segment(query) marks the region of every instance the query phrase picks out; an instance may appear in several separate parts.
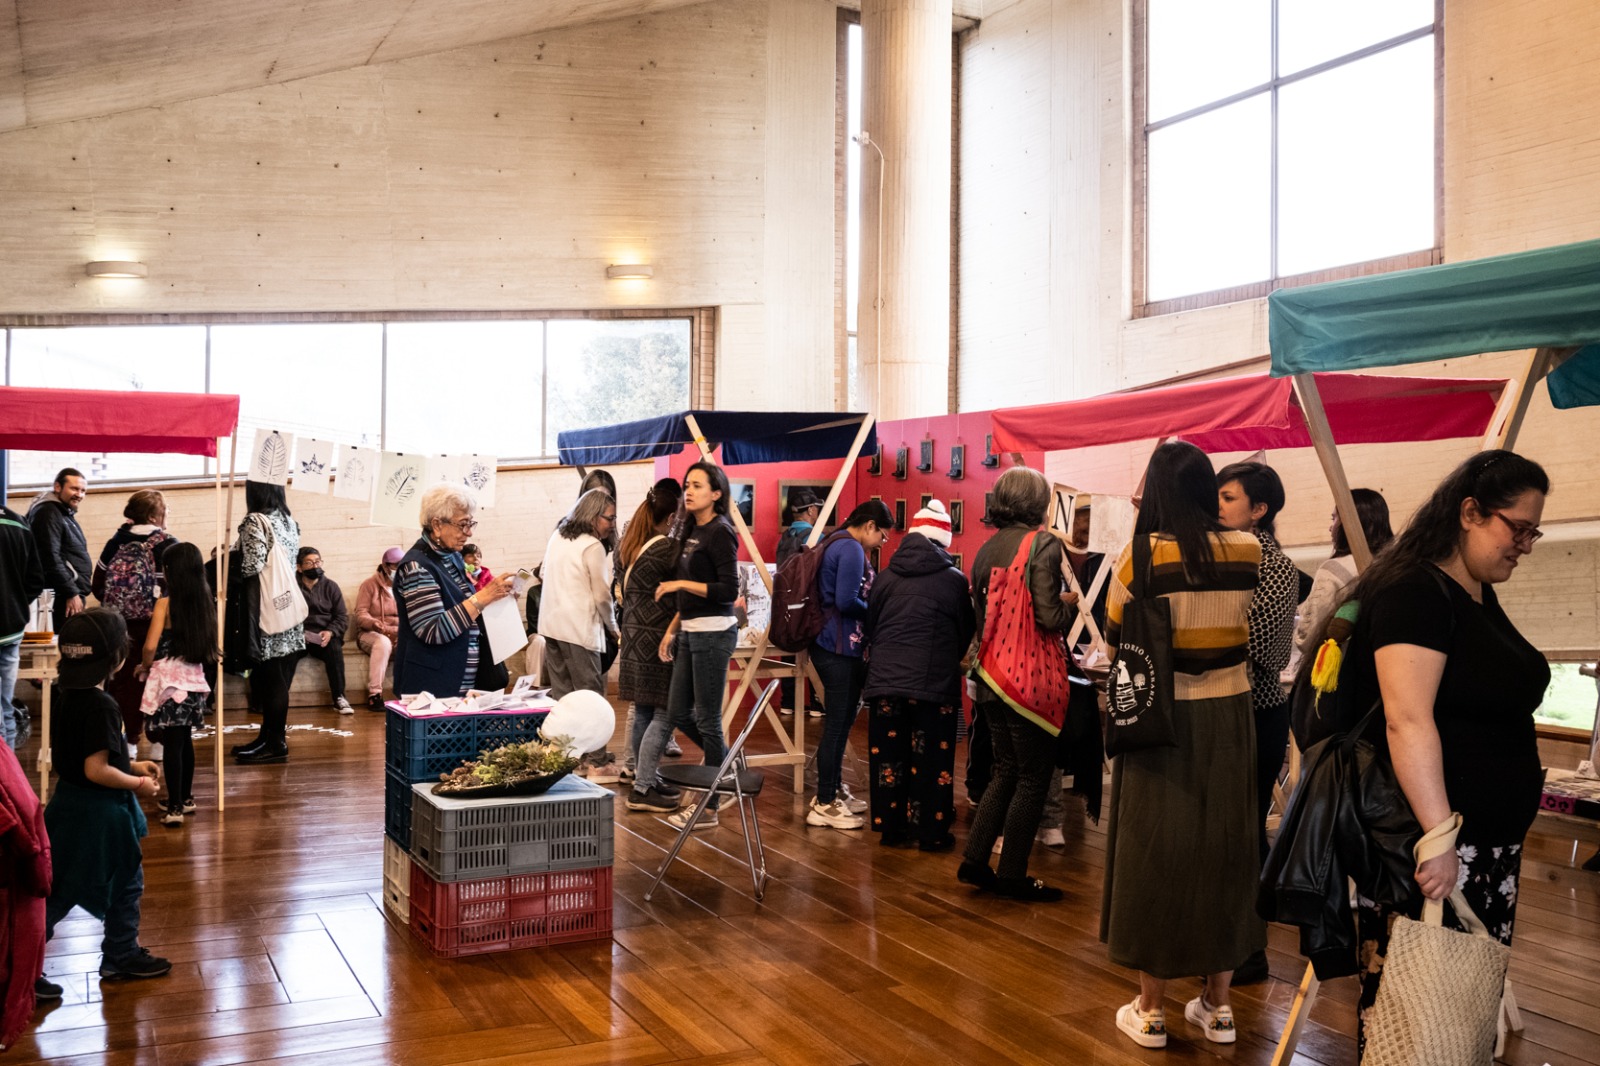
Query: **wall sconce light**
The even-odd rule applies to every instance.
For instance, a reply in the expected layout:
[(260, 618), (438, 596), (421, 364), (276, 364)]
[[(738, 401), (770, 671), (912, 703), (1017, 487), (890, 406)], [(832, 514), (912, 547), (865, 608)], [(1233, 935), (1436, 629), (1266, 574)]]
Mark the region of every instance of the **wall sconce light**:
[(101, 278), (145, 278), (148, 272), (145, 263), (131, 261), (91, 261), (84, 266), (87, 276)]
[(607, 267), (606, 272), (607, 279), (649, 279), (653, 277), (653, 264), (612, 264)]

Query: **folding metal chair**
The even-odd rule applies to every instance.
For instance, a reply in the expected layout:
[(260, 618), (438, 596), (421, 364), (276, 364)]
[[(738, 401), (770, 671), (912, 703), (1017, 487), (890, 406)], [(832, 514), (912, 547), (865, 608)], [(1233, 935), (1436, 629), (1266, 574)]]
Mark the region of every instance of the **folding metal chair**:
[(751, 711), (744, 727), (729, 746), (720, 766), (662, 766), (658, 772), (664, 781), (682, 788), (704, 791), (702, 796), (665, 857), (644, 899), (648, 902), (715, 795), (733, 798), (738, 807), (755, 901), (762, 902), (767, 876), (765, 856), (754, 802), (764, 785), (764, 774), (748, 768), (743, 748), (769, 703), (778, 696), (781, 681), (773, 680), (767, 686)]

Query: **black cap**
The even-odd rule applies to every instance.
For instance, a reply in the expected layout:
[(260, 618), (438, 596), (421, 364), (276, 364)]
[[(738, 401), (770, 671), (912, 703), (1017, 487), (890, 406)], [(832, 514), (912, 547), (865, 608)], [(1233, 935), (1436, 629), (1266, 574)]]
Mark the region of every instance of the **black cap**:
[(812, 507), (820, 507), (823, 502), (811, 489), (804, 487), (795, 487), (788, 492), (788, 502), (791, 512), (797, 512)]
[(96, 607), (65, 618), (58, 636), (60, 659), (58, 670), (59, 683), (65, 689), (89, 689), (101, 685), (124, 658), (128, 643), (127, 627), (122, 615), (113, 608)]

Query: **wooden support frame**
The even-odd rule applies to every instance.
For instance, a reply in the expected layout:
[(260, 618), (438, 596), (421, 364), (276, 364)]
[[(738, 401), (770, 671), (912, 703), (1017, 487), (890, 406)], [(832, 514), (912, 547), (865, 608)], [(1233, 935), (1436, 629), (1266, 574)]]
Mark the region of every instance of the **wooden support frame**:
[[(230, 439), (227, 491), (225, 503), (220, 458), (222, 453), (220, 437), (218, 443), (218, 464), (216, 474), (216, 545), (216, 600), (219, 650), (223, 647), (226, 635), (225, 618), (228, 578), (228, 531), (232, 524), (233, 500), (238, 440), (237, 428)], [(214, 694), (214, 770), (217, 780), (217, 811), (225, 810), (225, 680), (221, 662), (217, 665), (217, 682)]]
[(1574, 347), (1555, 348), (1541, 347), (1530, 353), (1514, 394), (1507, 397), (1484, 439), (1483, 450), (1499, 448), (1513, 450), (1530, 405), (1536, 384), (1578, 350)]
[[(794, 792), (801, 795), (805, 788), (805, 702), (800, 697), (808, 680), (820, 691), (821, 685), (806, 653), (798, 652), (793, 667), (781, 667), (768, 657), (769, 635), (763, 631), (749, 649), (736, 649), (736, 657), (745, 659), (732, 695), (725, 694), (722, 715), (724, 730), (759, 675), (769, 677), (783, 676), (776, 670), (787, 669), (797, 678), (797, 705), (793, 718), (793, 733), (786, 729), (776, 710), (769, 705), (765, 713), (784, 750), (778, 754), (747, 756), (747, 761), (754, 765), (789, 764), (794, 765)], [(843, 461), (807, 542), (808, 547), (815, 546), (875, 423), (875, 417), (869, 413), (863, 416), (857, 433)], [(751, 532), (737, 508), (730, 507), (729, 515), (765, 586), (771, 593), (773, 582)], [(685, 421), (700, 455), (708, 462), (713, 461), (712, 450), (693, 413), (685, 415)]]

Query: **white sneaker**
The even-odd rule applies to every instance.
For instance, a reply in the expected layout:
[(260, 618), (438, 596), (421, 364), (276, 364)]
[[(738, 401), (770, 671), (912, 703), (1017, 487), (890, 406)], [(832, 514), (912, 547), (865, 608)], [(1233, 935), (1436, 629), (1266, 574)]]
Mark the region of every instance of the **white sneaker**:
[(842, 783), (837, 787), (836, 800), (841, 801), (852, 814), (863, 814), (868, 811), (870, 805), (868, 801), (860, 799), (853, 795), (847, 786)]
[(589, 782), (598, 785), (617, 784), (621, 782), (622, 767), (613, 762), (609, 762), (603, 765), (590, 767), (587, 777)]
[(815, 796), (811, 801), (805, 820), (808, 825), (830, 827), (843, 830), (855, 830), (864, 828), (866, 820), (859, 815), (852, 813), (838, 797), (829, 804), (821, 804)]
[(1164, 1021), (1164, 1011), (1160, 1008), (1150, 1011), (1140, 1011), (1137, 996), (1132, 1002), (1119, 1008), (1116, 1015), (1117, 1026), (1122, 1032), (1139, 1045), (1148, 1048), (1164, 1048), (1167, 1043), (1167, 1034)]
[(164, 761), (164, 748), (162, 744), (158, 742), (152, 742), (150, 746), (148, 758), (153, 761)]
[(1064, 833), (1060, 827), (1040, 828), (1035, 839), (1040, 843), (1048, 847), (1056, 848), (1064, 847), (1065, 843)]
[(1237, 1040), (1232, 1008), (1226, 1005), (1214, 1008), (1210, 1008), (1206, 1005), (1202, 994), (1186, 1003), (1185, 1018), (1196, 1026), (1202, 1028), (1208, 1041), (1219, 1043), (1233, 1043)]
[[(715, 828), (719, 823), (719, 817), (717, 808), (707, 808), (693, 826), (693, 831), (699, 831)], [(666, 822), (674, 828), (681, 831), (695, 811), (693, 806), (684, 806), (666, 818)]]
[(337, 711), (340, 715), (352, 715), (354, 711), (352, 706), (344, 696), (340, 696), (335, 699), (334, 704)]
[(137, 743), (131, 742), (126, 744), (127, 756), (130, 760), (137, 759), (138, 753)]

